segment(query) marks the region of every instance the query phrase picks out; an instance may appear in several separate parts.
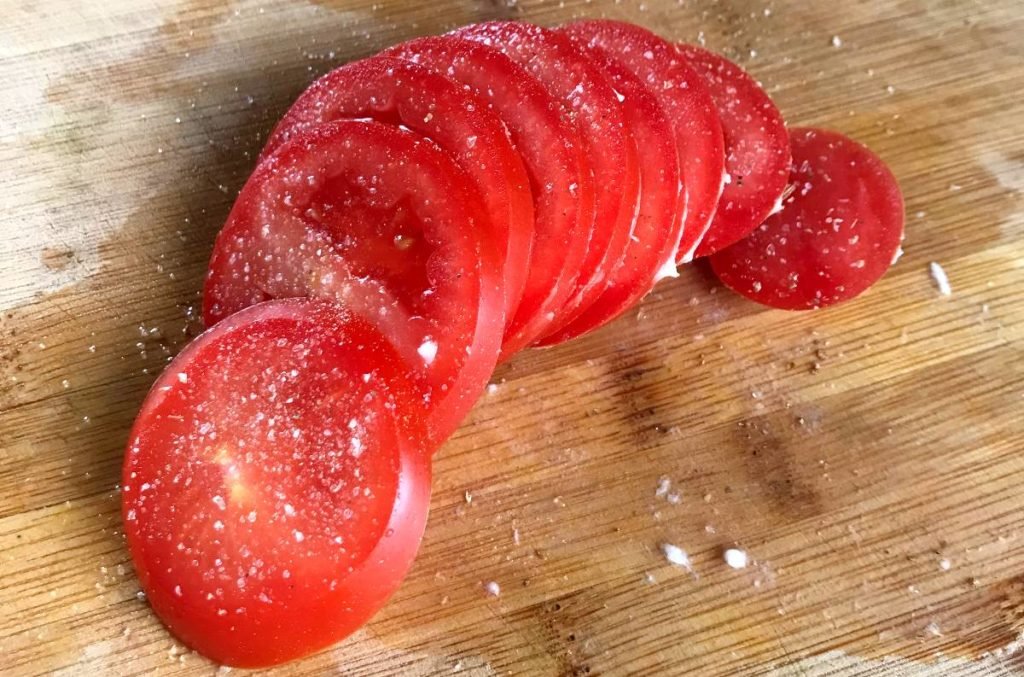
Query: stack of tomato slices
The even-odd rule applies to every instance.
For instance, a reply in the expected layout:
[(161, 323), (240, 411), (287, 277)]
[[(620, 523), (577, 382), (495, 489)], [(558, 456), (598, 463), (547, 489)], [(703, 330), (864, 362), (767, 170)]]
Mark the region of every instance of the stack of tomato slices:
[(499, 363), (527, 346), (550, 346), (589, 333), (619, 317), (683, 264), (704, 256), (724, 284), (750, 299), (777, 308), (813, 310), (852, 298), (879, 279), (898, 254), (903, 232), (903, 200), (893, 175), (873, 153), (836, 132), (786, 128), (778, 110), (758, 83), (737, 65), (700, 47), (671, 43), (638, 26), (609, 21), (580, 21), (551, 29), (515, 22), (486, 23), (411, 41), (324, 75), (304, 92), (277, 125), (215, 244), (205, 288), (204, 315), (209, 329), (175, 359), (153, 387), (132, 430), (123, 475), (124, 518), (129, 545), (144, 589), (160, 617), (182, 640), (220, 663), (257, 667), (287, 661), (332, 644), (361, 626), (397, 587), (415, 555), (429, 503), (430, 459), (468, 413)]

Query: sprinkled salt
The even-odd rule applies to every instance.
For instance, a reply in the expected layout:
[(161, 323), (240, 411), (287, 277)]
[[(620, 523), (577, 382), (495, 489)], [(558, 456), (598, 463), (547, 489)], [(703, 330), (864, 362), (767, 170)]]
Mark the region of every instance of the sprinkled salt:
[(437, 354), (438, 346), (436, 342), (427, 337), (417, 350), (418, 353), (427, 365), (432, 364)]
[(940, 294), (944, 296), (949, 296), (953, 293), (948, 276), (940, 264), (932, 261), (929, 265), (931, 275), (937, 287)]
[(689, 557), (687, 553), (676, 545), (665, 543), (661, 545), (661, 549), (667, 561), (674, 565), (679, 566), (687, 570), (692, 572), (692, 565)]
[(744, 569), (748, 564), (748, 556), (746, 552), (742, 550), (734, 548), (729, 548), (724, 551), (723, 556), (724, 560), (728, 566), (734, 569)]
[(836, 48), (840, 48), (843, 44), (841, 38), (837, 35), (833, 35), (831, 38), (831, 45)]
[(943, 571), (948, 571), (951, 569), (952, 565), (951, 561), (947, 558), (944, 558), (939, 561), (939, 568)]
[(487, 594), (492, 597), (499, 597), (501, 593), (500, 585), (494, 581), (490, 581), (485, 584), (484, 588)]
[(298, 530), (294, 530), (293, 534), (295, 541), (300, 543), (304, 541), (304, 533)]

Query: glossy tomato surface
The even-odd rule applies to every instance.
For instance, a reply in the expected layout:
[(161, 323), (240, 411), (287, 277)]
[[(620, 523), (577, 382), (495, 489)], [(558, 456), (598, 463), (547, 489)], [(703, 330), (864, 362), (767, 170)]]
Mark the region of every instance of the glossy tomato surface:
[(686, 208), (679, 216), (684, 222), (676, 258), (677, 263), (692, 260), (696, 248), (708, 230), (724, 185), (724, 143), (721, 124), (715, 104), (701, 75), (692, 68), (673, 45), (644, 28), (623, 22), (604, 20), (588, 20), (566, 24), (562, 29), (594, 48), (599, 49), (637, 76), (658, 101), (673, 126)]
[(719, 55), (696, 46), (683, 44), (677, 47), (693, 68), (703, 76), (717, 108), (722, 125), (724, 139), (726, 182), (710, 227), (696, 250), (696, 256), (707, 256), (741, 239), (762, 223), (775, 210), (781, 209), (781, 197), (787, 185), (791, 160), (788, 133), (779, 110), (759, 84), (738, 65)]
[(397, 127), (370, 121), (342, 121), (323, 124), (297, 135), (261, 163), (245, 185), (214, 247), (205, 288), (204, 313), (208, 326), (245, 307), (267, 299), (309, 296), (333, 299), (373, 322), (398, 350), (421, 395), (413, 404), (427, 413), (427, 435), (436, 447), (455, 430), (484, 388), (494, 367), (504, 325), (501, 269), (485, 230), (486, 212), (471, 182), (446, 153), (425, 138)]
[(795, 127), (790, 133), (794, 165), (790, 179), (793, 189), (782, 209), (744, 239), (710, 257), (712, 269), (722, 282), (738, 293), (764, 305), (782, 309), (803, 310), (828, 306), (856, 297), (881, 278), (897, 257), (904, 230), (904, 201), (895, 177), (883, 161), (870, 150), (836, 131)]
[(404, 126), (432, 140), (454, 157), (459, 166), (474, 183), (486, 207), (491, 237), (501, 258), (505, 291), (505, 321), (514, 315), (525, 286), (534, 228), (533, 201), (526, 169), (511, 142), (501, 120), (482, 99), (451, 79), (431, 69), (403, 60), (378, 56), (341, 66), (317, 80), (298, 98), (275, 128), (263, 151), (264, 158), (294, 136), (325, 122), (348, 118), (370, 118), (386, 123)]
[(554, 326), (565, 326), (600, 295), (612, 271), (620, 263), (633, 228), (639, 191), (638, 152), (627, 123), (622, 103), (610, 76), (589, 58), (587, 50), (562, 33), (521, 22), (497, 21), (471, 25), (458, 30), (456, 34), (498, 49), (518, 63), (540, 82), (561, 104), (567, 116), (577, 127), (595, 187), (595, 211), (594, 226), (574, 293), (557, 314)]
[(141, 585), (157, 614), (182, 641), (221, 664), (252, 667), (274, 664), (300, 657), (336, 642), (362, 625), (398, 587), (418, 548), (428, 509), (430, 472), (417, 417), (409, 416), (411, 392), (399, 357), (375, 327), (328, 304), (306, 300), (271, 301), (239, 312), (200, 336), (173, 361), (152, 388), (130, 434), (123, 472), (122, 497), (125, 532)]
[(594, 219), (594, 197), (590, 173), (577, 129), (565, 115), (559, 102), (526, 70), (498, 50), (468, 39), (449, 35), (417, 39), (388, 49), (384, 54), (410, 60), (434, 69), (460, 82), (483, 97), (503, 121), (527, 169), (534, 201), (535, 233), (525, 290), (516, 314), (508, 324), (502, 346), (502, 359), (506, 359), (544, 333), (555, 321), (574, 291), (587, 250)]
[(552, 345), (583, 335), (612, 321), (645, 296), (660, 279), (676, 274), (675, 259), (684, 223), (680, 216), (684, 209), (685, 195), (680, 192), (680, 170), (677, 158), (675, 130), (664, 109), (637, 76), (599, 48), (589, 46), (589, 40), (573, 37), (586, 47), (591, 58), (608, 74), (621, 97), (627, 124), (642, 160), (640, 164), (640, 192), (634, 224), (622, 259), (609, 275), (601, 295), (570, 323), (543, 338), (539, 345)]

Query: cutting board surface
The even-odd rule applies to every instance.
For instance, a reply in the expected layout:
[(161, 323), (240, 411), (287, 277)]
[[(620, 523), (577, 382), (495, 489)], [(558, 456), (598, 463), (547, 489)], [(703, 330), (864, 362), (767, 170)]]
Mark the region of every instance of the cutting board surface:
[[(331, 68), (399, 41), (480, 20), (515, 17), (550, 25), (575, 17), (615, 17), (640, 23), (671, 39), (703, 43), (736, 59), (762, 81), (793, 125), (830, 126), (865, 142), (891, 164), (907, 198), (906, 254), (877, 286), (852, 303), (798, 315), (760, 308), (724, 290), (701, 265), (687, 267), (628, 316), (590, 337), (555, 349), (523, 353), (496, 373), (495, 385), (436, 459), (432, 511), (421, 553), (405, 585), (370, 625), (339, 646), (279, 670), (279, 674), (598, 674), (959, 675), (1024, 674), (1024, 660), (1014, 654), (1024, 622), (1024, 168), (1024, 12), (1019, 0), (859, 2), (648, 0), (319, 2), (7, 0), (0, 14), (0, 531), (0, 674), (213, 674), (217, 667), (175, 642), (141, 599), (121, 533), (117, 484), (127, 430), (147, 389), (166, 362), (200, 331), (199, 292), (212, 241), (272, 124), (310, 80)], [(694, 575), (667, 563), (659, 546), (669, 542), (690, 553)], [(934, 260), (948, 272), (953, 295), (940, 297), (928, 271)], [(746, 549), (752, 566), (736, 571), (724, 565), (723, 548)], [(494, 581), (502, 594), (489, 598), (483, 586)]]

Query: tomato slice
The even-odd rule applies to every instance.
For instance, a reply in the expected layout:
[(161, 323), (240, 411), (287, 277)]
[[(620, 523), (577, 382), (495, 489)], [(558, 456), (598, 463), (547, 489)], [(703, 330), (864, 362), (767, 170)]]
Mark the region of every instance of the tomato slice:
[(401, 359), (375, 327), (324, 302), (286, 299), (257, 305), (230, 317), (196, 339), (169, 366), (153, 386), (131, 431), (123, 471), (122, 498), (125, 532), (141, 585), (156, 613), (183, 642), (219, 663), (252, 668), (295, 659), (334, 643), (360, 627), (398, 587), (418, 549), (429, 508), (430, 459), (415, 440), (416, 418), (395, 419), (395, 412), (410, 411)]
[(566, 324), (601, 294), (609, 275), (622, 259), (633, 226), (639, 189), (639, 171), (636, 147), (629, 133), (622, 108), (609, 76), (588, 57), (585, 49), (561, 33), (521, 22), (497, 21), (468, 26), (458, 30), (455, 35), (475, 40), (498, 49), (525, 68), (561, 103), (564, 111), (577, 125), (596, 188), (594, 228), (573, 296), (566, 302), (564, 311), (559, 313), (561, 326)]
[(711, 225), (696, 251), (696, 257), (707, 256), (743, 238), (766, 219), (772, 212), (781, 208), (781, 197), (787, 185), (791, 160), (788, 135), (781, 113), (761, 86), (740, 66), (717, 54), (692, 45), (681, 44), (677, 47), (693, 68), (703, 76), (716, 106), (723, 129), (725, 148), (725, 165), (727, 180)]
[(416, 405), (429, 413), (427, 435), (437, 447), (455, 430), (485, 386), (493, 370), (503, 330), (501, 273), (492, 247), (479, 225), (486, 222), (486, 213), (469, 179), (440, 148), (414, 133), (373, 121), (342, 121), (323, 124), (295, 136), (259, 165), (244, 187), (214, 247), (205, 288), (204, 315), (208, 325), (265, 299), (306, 296), (325, 297), (343, 303), (360, 316), (372, 319), (403, 356), (421, 394)]
[(525, 290), (517, 312), (506, 329), (501, 351), (502, 359), (506, 359), (541, 335), (555, 322), (573, 292), (586, 254), (593, 223), (593, 189), (578, 133), (571, 121), (562, 116), (560, 105), (535, 78), (498, 50), (473, 41), (452, 36), (419, 38), (388, 49), (383, 53), (420, 63), (462, 83), (485, 98), (507, 127), (514, 145), (522, 157), (529, 176), (534, 199), (535, 233)]
[(724, 185), (724, 145), (722, 127), (714, 102), (702, 77), (686, 61), (671, 43), (638, 26), (610, 20), (589, 20), (566, 24), (562, 29), (593, 47), (599, 48), (632, 72), (644, 83), (662, 105), (674, 128), (686, 206), (685, 212), (680, 214), (684, 225), (676, 259), (680, 263), (692, 260), (696, 248), (708, 229)]
[(459, 165), (474, 182), (487, 207), (493, 240), (503, 258), (506, 318), (512, 317), (522, 295), (527, 273), (534, 223), (532, 197), (524, 164), (511, 143), (500, 119), (476, 96), (453, 81), (427, 68), (405, 61), (383, 57), (376, 57), (342, 66), (317, 80), (298, 98), (273, 131), (263, 152), (264, 158), (297, 133), (328, 121), (346, 118), (371, 118), (384, 122), (403, 125), (429, 138), (453, 155)]
[(627, 125), (642, 160), (640, 164), (640, 194), (635, 222), (622, 261), (612, 272), (601, 295), (572, 322), (541, 340), (540, 345), (553, 345), (587, 333), (613, 320), (647, 294), (661, 278), (676, 274), (675, 259), (683, 223), (679, 215), (683, 213), (685, 196), (679, 190), (680, 172), (677, 156), (675, 131), (662, 106), (639, 78), (599, 48), (589, 48), (589, 55), (611, 78), (615, 89), (621, 97)]
[(829, 306), (857, 296), (880, 278), (895, 259), (903, 236), (905, 206), (897, 181), (884, 162), (867, 148), (834, 131), (796, 127), (789, 132), (794, 164), (790, 180), (794, 188), (781, 213), (775, 214), (743, 240), (709, 257), (713, 271), (726, 286), (759, 303), (777, 308), (799, 310)]

